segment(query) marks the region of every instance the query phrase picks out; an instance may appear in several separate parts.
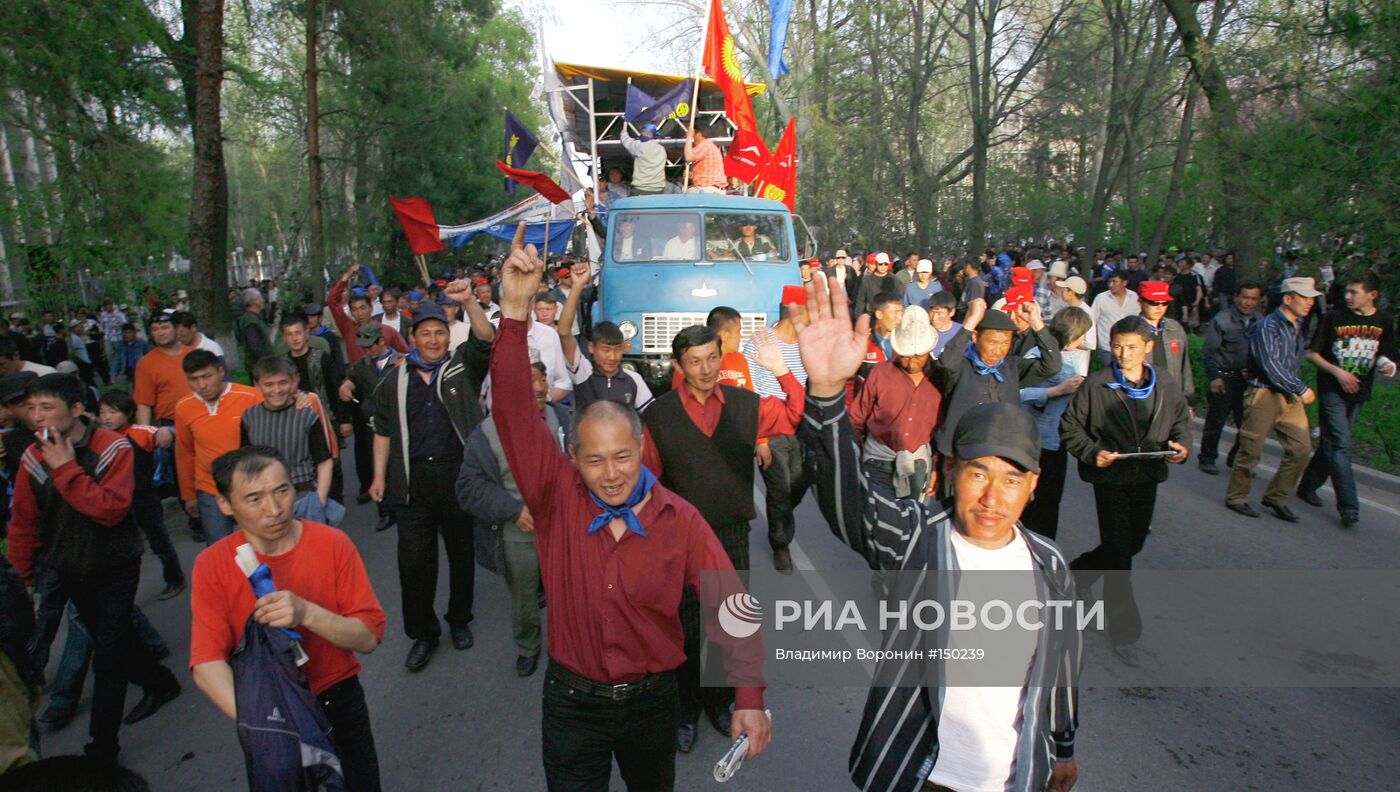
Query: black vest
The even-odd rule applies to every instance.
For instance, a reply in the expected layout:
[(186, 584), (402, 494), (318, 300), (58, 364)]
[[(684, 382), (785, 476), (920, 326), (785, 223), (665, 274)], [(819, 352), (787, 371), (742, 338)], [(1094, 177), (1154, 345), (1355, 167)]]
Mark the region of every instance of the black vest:
[(585, 381), (574, 386), (574, 413), (580, 412), (590, 404), (599, 401), (612, 401), (636, 409), (637, 393), (636, 381), (624, 371), (620, 370), (613, 378), (602, 374), (595, 369)]
[[(999, 369), (1004, 379), (1000, 383), (993, 375), (978, 375), (972, 363), (960, 355), (958, 362), (961, 370), (951, 395), (944, 392), (944, 415), (935, 435), (935, 444), (939, 452), (946, 456), (951, 455), (953, 434), (961, 416), (977, 405), (992, 402), (1002, 402), (1020, 405), (1019, 358), (1013, 355), (1008, 356)], [(946, 348), (944, 354), (949, 354), (952, 350)]]
[(706, 437), (685, 411), (677, 388), (653, 401), (641, 415), (661, 456), (663, 466), (662, 484), (693, 504), (711, 526), (715, 527), (750, 521), (756, 517), (752, 493), (754, 484), (754, 456), (759, 414), (759, 396), (745, 389), (720, 384), (725, 402), (713, 437)]

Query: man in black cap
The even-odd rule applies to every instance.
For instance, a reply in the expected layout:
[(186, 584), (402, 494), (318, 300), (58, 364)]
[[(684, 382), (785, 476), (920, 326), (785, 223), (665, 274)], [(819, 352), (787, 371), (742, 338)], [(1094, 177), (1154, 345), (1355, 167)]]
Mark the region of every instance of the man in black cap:
[[(1054, 543), (1017, 524), (1039, 478), (1039, 435), (1033, 419), (1012, 400), (971, 406), (950, 436), (944, 471), (953, 497), (940, 503), (891, 498), (869, 487), (859, 463), (858, 448), (846, 410), (846, 386), (865, 356), (870, 320), (863, 317), (853, 331), (843, 289), (820, 276), (807, 286), (810, 322), (800, 335), (800, 352), (808, 377), (803, 431), (816, 450), (818, 503), (833, 532), (877, 569), (933, 574), (954, 569), (1024, 571), (1049, 600), (1073, 600), (1074, 580), (1065, 557)], [(1080, 649), (1079, 635), (1072, 631), (1050, 630), (1047, 642), (1024, 644), (1027, 682), (1018, 687), (925, 687), (932, 671), (919, 662), (882, 661), (875, 672), (886, 684), (870, 688), (849, 766), (856, 786), (913, 792), (929, 782), (936, 788), (1069, 791), (1078, 776), (1073, 754), (1077, 696), (1074, 686)], [(926, 636), (918, 629), (889, 635), (884, 646), (900, 651), (924, 650)]]
[[(301, 309), (301, 313), (306, 317), (306, 325), (311, 335), (326, 342), (331, 352), (344, 367), (346, 358), (340, 337), (322, 322), (323, 305), (316, 303), (308, 303)], [(353, 342), (353, 338), (346, 341)]]
[[(339, 397), (351, 407), (352, 424), (356, 427), (364, 425), (366, 437), (372, 437), (369, 427), (373, 412), (373, 396), (381, 379), (403, 361), (405, 356), (388, 346), (381, 326), (376, 322), (358, 327), (352, 343), (366, 352), (351, 368), (345, 381), (340, 387)], [(369, 503), (368, 489), (373, 477), (373, 463), (372, 440), (359, 441), (358, 428), (354, 445), (357, 473), (360, 477), (362, 491), (359, 503)], [(393, 511), (383, 502), (377, 504), (379, 519), (376, 531), (386, 530), (394, 524)]]
[[(6, 429), (0, 436), (0, 456), (7, 482), (12, 484), (17, 478), (23, 452), (35, 442), (36, 437), (30, 426), (27, 413), (27, 386), (39, 376), (32, 372), (19, 372), (0, 378), (0, 424)], [(0, 489), (0, 497), (4, 498), (3, 511), (0, 515), (0, 537), (9, 521), (9, 485)]]
[[(1141, 316), (1120, 318), (1110, 330), (1112, 364), (1089, 375), (1075, 392), (1064, 415), (1060, 430), (1063, 447), (1079, 461), (1079, 477), (1093, 486), (1100, 534), (1100, 545), (1073, 560), (1072, 568), (1083, 571), (1078, 584), (1087, 590), (1103, 571), (1111, 571), (1105, 578), (1104, 597), (1108, 612), (1108, 630), (1116, 653), (1127, 666), (1138, 666), (1135, 643), (1143, 630), (1129, 575), (1133, 556), (1141, 550), (1150, 531), (1158, 485), (1168, 477), (1167, 463), (1184, 464), (1190, 443), (1190, 413), (1180, 387), (1165, 370), (1149, 365), (1158, 334)], [(1169, 452), (1170, 456), (1145, 458), (1130, 455), (1145, 452)]]
[(488, 372), (494, 330), (464, 282), (453, 282), (447, 294), (466, 309), (472, 324), (472, 335), (449, 359), (450, 333), (446, 315), (438, 304), (424, 301), (410, 320), (410, 335), (414, 348), (400, 365), (386, 372), (374, 392), (372, 417), (374, 477), (368, 492), (375, 501), (392, 505), (398, 526), (398, 563), (406, 634), (414, 640), (404, 665), (413, 672), (424, 668), (438, 643), (442, 630), (433, 606), (438, 572), (438, 534), (443, 538), (449, 566), (450, 592), (446, 617), (455, 649), (469, 649), (474, 641), (471, 630), (474, 578), (473, 518), (459, 506), (454, 492), (466, 439), (483, 419), (479, 406), (480, 384)]

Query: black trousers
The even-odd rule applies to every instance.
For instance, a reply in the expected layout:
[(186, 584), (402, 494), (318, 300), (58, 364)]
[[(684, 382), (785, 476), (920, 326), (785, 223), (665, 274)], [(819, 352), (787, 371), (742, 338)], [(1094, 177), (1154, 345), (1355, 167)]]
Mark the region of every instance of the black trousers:
[(795, 535), (794, 510), (801, 502), (812, 482), (805, 469), (803, 447), (795, 435), (776, 435), (768, 438), (768, 444), (772, 454), (772, 462), (767, 468), (760, 471), (766, 487), (766, 514), (770, 546), (775, 550), (786, 547), (791, 543)]
[[(1237, 430), (1242, 426), (1244, 417), (1244, 396), (1247, 386), (1246, 378), (1240, 373), (1221, 374), (1225, 387), (1225, 393), (1219, 394), (1207, 391), (1208, 407), (1201, 439), (1198, 461), (1202, 463), (1214, 463), (1217, 458), (1219, 443), (1227, 418), (1233, 416)], [(1233, 467), (1233, 462), (1239, 447), (1239, 433), (1227, 456), (1226, 467)]]
[(150, 486), (151, 492), (147, 495), (136, 494), (133, 501), (132, 515), (136, 523), (145, 536), (152, 552), (160, 560), (164, 580), (167, 585), (184, 585), (186, 579), (181, 563), (165, 523), (163, 506), (154, 493), (155, 483), (137, 486)]
[(1040, 475), (1033, 497), (1023, 512), (1021, 521), (1026, 528), (1052, 540), (1057, 536), (1060, 507), (1067, 475), (1068, 452), (1062, 447), (1054, 450), (1042, 449), (1039, 457)]
[(544, 682), (542, 712), (543, 760), (548, 792), (607, 792), (615, 758), (628, 792), (670, 792), (675, 782), (675, 732), (680, 720), (676, 676), (669, 672), (652, 688), (623, 701), (579, 691), (547, 674)]
[(353, 450), (357, 477), (359, 482), (358, 494), (363, 495), (367, 493), (374, 476), (373, 461), (373, 442), (374, 432), (370, 429), (369, 420), (357, 409), (352, 417)]
[(351, 792), (380, 792), (380, 772), (364, 690), (357, 675), (335, 684), (321, 693), (317, 699), (331, 726), (331, 736), (336, 748), (347, 790)]
[(95, 680), (89, 727), (90, 743), (84, 748), (87, 755), (106, 760), (115, 760), (119, 750), (118, 735), (123, 715), (128, 682), (132, 682), (149, 691), (170, 689), (178, 684), (170, 671), (162, 666), (141, 648), (132, 626), (132, 609), (140, 575), (139, 560), (115, 568), (84, 576), (59, 574), (59, 582), (74, 604), (91, 635), (93, 646), (93, 667)]
[[(683, 629), (684, 645), (687, 658), (677, 671), (680, 694), (680, 721), (687, 723), (697, 722), (702, 709), (710, 711), (727, 710), (734, 701), (734, 689), (727, 687), (701, 687), (702, 653), (706, 653), (706, 664), (722, 662), (719, 647), (708, 643), (703, 637), (703, 622), (697, 596), (687, 587), (683, 592), (679, 614)], [(745, 571), (749, 570), (749, 523), (743, 522), (713, 528), (736, 570)]]
[(466, 626), (472, 619), (474, 588), (474, 542), (472, 517), (461, 509), (457, 501), (455, 485), (460, 463), (412, 461), (410, 465), (410, 503), (395, 506), (395, 517), (398, 524), (398, 565), (406, 634), (413, 639), (434, 640), (443, 633), (434, 609), (439, 565), (438, 536), (442, 537), (449, 568), (449, 596), (446, 620), (452, 626)]
[(1115, 645), (1135, 643), (1142, 633), (1141, 617), (1135, 599), (1130, 576), (1133, 558), (1144, 546), (1152, 522), (1158, 484), (1145, 484), (1094, 484), (1094, 494), (1100, 533), (1100, 545), (1071, 561), (1071, 568), (1077, 571), (1076, 582), (1081, 591), (1086, 591), (1100, 576), (1104, 577), (1103, 599), (1105, 604), (1109, 636)]

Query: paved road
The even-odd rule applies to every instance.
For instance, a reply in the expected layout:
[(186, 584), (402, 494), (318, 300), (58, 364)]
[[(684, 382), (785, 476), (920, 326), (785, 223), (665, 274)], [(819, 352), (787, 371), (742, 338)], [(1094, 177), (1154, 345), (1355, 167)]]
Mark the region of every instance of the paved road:
[[(1248, 689), (1092, 688), (1083, 691), (1078, 754), (1082, 790), (1391, 789), (1400, 773), (1400, 691), (1393, 689)], [(409, 643), (400, 629), (394, 534), (373, 532), (373, 509), (353, 507), (346, 528), (359, 547), (390, 618), (385, 644), (362, 662), (386, 790), (541, 790), (539, 703), (542, 673), (524, 681), (514, 676), (506, 590), (501, 579), (479, 570), (474, 649), (457, 653), (445, 644), (425, 671), (415, 675), (401, 668)], [(1294, 503), (1304, 521), (1293, 526), (1269, 517), (1249, 521), (1223, 509), (1224, 477), (1206, 477), (1192, 465), (1176, 468), (1161, 491), (1154, 531), (1138, 561), (1141, 568), (1400, 569), (1400, 499), (1397, 494), (1363, 488), (1363, 523), (1352, 531), (1341, 530), (1326, 489), (1324, 511)], [(770, 689), (776, 740), (770, 753), (745, 768), (730, 787), (741, 790), (846, 790), (845, 758), (858, 723), (864, 689)], [(123, 730), (123, 759), (161, 790), (234, 790), (244, 788), (243, 761), (233, 726), (195, 688), (183, 669), (186, 693), (152, 719)], [(816, 569), (859, 569), (859, 559), (831, 537), (810, 496), (799, 509), (798, 562)], [(157, 562), (149, 557), (138, 600), (171, 644), (176, 660), (188, 657), (188, 598), (156, 602), (160, 584)], [(1071, 558), (1096, 542), (1091, 489), (1069, 476), (1060, 541)], [(709, 770), (728, 743), (704, 724), (695, 754), (678, 759), (679, 790), (714, 789)], [(86, 702), (76, 722), (44, 742), (47, 755), (79, 751), (86, 739)], [(754, 525), (752, 550), (755, 566), (769, 559), (762, 519)], [(189, 563), (200, 548), (179, 531), (176, 541)], [(446, 603), (444, 568), (439, 603)]]

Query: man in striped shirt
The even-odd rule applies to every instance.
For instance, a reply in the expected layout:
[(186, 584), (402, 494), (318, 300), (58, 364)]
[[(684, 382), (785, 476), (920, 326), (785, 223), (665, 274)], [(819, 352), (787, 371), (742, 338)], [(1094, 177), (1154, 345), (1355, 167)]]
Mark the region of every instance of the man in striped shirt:
[(1245, 397), (1244, 423), (1240, 428), (1239, 448), (1228, 484), (1226, 504), (1233, 512), (1252, 518), (1261, 516), (1249, 503), (1253, 470), (1259, 461), (1266, 438), (1272, 432), (1284, 448), (1284, 455), (1262, 498), (1262, 505), (1283, 521), (1298, 522), (1298, 517), (1286, 506), (1308, 462), (1311, 451), (1311, 437), (1305, 406), (1315, 401), (1315, 393), (1301, 378), (1301, 362), (1306, 350), (1306, 341), (1299, 328), (1320, 295), (1310, 276), (1284, 279), (1282, 290), (1282, 306), (1250, 328), (1248, 369), (1252, 375)]
[[(953, 498), (926, 506), (914, 499), (892, 499), (868, 486), (846, 409), (846, 383), (857, 372), (866, 350), (869, 318), (852, 330), (844, 290), (822, 278), (807, 286), (811, 323), (800, 333), (801, 353), (809, 379), (803, 430), (815, 442), (818, 502), (832, 531), (873, 566), (885, 570), (935, 574), (955, 570), (1012, 570), (1032, 575), (1049, 600), (1074, 600), (1074, 582), (1064, 555), (1052, 541), (1022, 529), (1018, 522), (1039, 478), (1039, 437), (1033, 419), (1015, 403), (981, 403), (965, 413), (952, 437), (950, 462), (945, 467)], [(1068, 792), (1078, 779), (1074, 754), (1080, 638), (1073, 630), (1050, 630), (1037, 645), (1026, 645), (1028, 676), (1020, 687), (927, 686), (939, 669), (897, 660), (880, 662), (875, 677), (882, 682), (871, 688), (848, 764), (851, 779), (862, 789), (914, 792), (928, 783), (935, 789), (1002, 789), (1020, 792)], [(916, 629), (891, 631), (882, 648), (900, 653), (923, 649), (929, 636)]]
[(296, 494), (293, 506), (293, 517), (336, 526), (344, 515), (343, 506), (330, 500), (334, 464), (333, 441), (329, 433), (329, 419), (319, 398), (314, 394), (308, 394), (313, 409), (297, 410), (294, 405), (300, 381), (296, 366), (284, 357), (267, 357), (257, 362), (252, 369), (252, 380), (262, 395), (264, 401), (247, 409), (241, 417), (241, 446), (263, 446), (277, 449), (281, 454)]
[(711, 130), (696, 128), (692, 134), (692, 139), (686, 141), (684, 148), (684, 158), (691, 163), (688, 192), (703, 192), (723, 194), (727, 184), (723, 166), (723, 156), (717, 144), (709, 139)]

